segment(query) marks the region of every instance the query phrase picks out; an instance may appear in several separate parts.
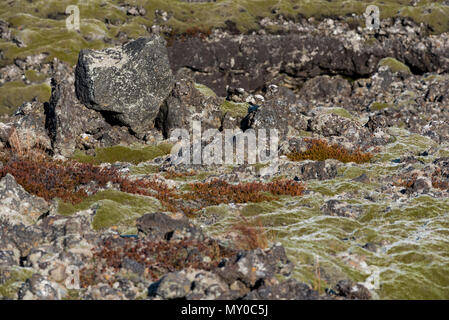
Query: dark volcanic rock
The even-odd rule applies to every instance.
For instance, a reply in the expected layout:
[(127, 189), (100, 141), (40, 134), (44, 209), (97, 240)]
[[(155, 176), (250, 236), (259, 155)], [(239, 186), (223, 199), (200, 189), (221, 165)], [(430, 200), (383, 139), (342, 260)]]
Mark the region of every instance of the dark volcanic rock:
[(140, 134), (153, 128), (155, 119), (163, 102), (167, 98), (173, 87), (173, 77), (169, 64), (164, 40), (160, 37), (154, 35), (148, 38), (140, 38), (121, 47), (105, 49), (101, 51), (81, 50), (76, 70), (76, 94), (80, 101), (90, 108), (101, 112), (118, 122), (128, 126), (133, 131)]
[(156, 212), (156, 213), (145, 214), (136, 221), (136, 224), (138, 231), (151, 238), (161, 238), (167, 240), (173, 240), (185, 238), (202, 240), (203, 236), (202, 232), (186, 219), (173, 219), (163, 213)]
[(348, 299), (361, 300), (367, 300), (371, 299), (371, 295), (368, 289), (363, 286), (364, 285), (358, 284), (354, 284), (352, 281), (348, 280), (342, 280), (337, 283), (335, 290), (339, 296), (340, 296), (344, 297)]

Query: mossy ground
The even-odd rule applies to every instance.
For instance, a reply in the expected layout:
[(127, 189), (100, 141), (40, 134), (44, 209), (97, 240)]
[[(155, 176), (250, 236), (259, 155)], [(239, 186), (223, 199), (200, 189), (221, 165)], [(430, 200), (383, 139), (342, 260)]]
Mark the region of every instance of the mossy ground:
[(158, 200), (151, 197), (129, 194), (114, 190), (106, 190), (89, 197), (79, 204), (74, 205), (70, 203), (59, 202), (58, 207), (58, 213), (62, 215), (70, 215), (82, 210), (90, 208), (97, 203), (96, 213), (92, 222), (92, 226), (95, 230), (99, 230), (115, 226), (122, 232), (126, 232), (130, 230), (134, 227), (136, 219), (146, 213), (156, 212), (161, 210), (161, 206)]
[(121, 145), (103, 148), (97, 148), (94, 156), (87, 155), (80, 151), (76, 151), (73, 156), (73, 159), (79, 162), (86, 163), (99, 164), (103, 163), (126, 162), (136, 164), (147, 161), (152, 160), (157, 157), (165, 155), (170, 153), (172, 145), (168, 144), (161, 144), (156, 146), (149, 146), (130, 148), (132, 147), (119, 146)]

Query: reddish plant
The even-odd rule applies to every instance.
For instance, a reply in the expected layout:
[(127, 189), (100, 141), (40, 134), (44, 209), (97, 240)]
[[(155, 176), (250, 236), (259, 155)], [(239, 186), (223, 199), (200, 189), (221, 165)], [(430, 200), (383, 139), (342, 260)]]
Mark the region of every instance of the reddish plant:
[(348, 150), (336, 144), (329, 145), (327, 141), (320, 139), (312, 139), (306, 138), (305, 140), (308, 145), (308, 150), (301, 152), (292, 152), (286, 156), (292, 161), (314, 160), (319, 161), (323, 161), (327, 159), (335, 159), (345, 163), (349, 162), (362, 163), (368, 162), (372, 159), (373, 155), (369, 153), (362, 152), (359, 148), (353, 151)]

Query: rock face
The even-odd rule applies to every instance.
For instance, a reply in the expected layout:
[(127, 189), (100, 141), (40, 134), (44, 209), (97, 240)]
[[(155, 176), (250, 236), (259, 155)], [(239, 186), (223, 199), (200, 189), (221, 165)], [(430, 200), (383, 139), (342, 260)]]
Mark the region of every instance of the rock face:
[(76, 78), (75, 83), (77, 96), (80, 101), (90, 108), (101, 112), (113, 121), (126, 125), (135, 133), (142, 133), (152, 128), (162, 102), (167, 98), (173, 86), (173, 78), (169, 63), (164, 40), (158, 36), (152, 36), (148, 38), (140, 38), (121, 47), (106, 49), (102, 51), (81, 50), (76, 70)]
[(145, 235), (155, 238), (161, 238), (166, 240), (188, 238), (192, 238), (202, 240), (203, 236), (200, 230), (193, 226), (194, 225), (185, 219), (176, 220), (163, 213), (155, 212), (157, 213), (146, 214), (138, 219), (136, 223), (138, 231)]
[(160, 112), (156, 120), (156, 125), (163, 133), (165, 137), (169, 137), (172, 130), (178, 128), (183, 128), (189, 130), (192, 128), (192, 121), (201, 121), (201, 124), (204, 129), (211, 128), (219, 129), (222, 123), (222, 113), (220, 109), (223, 99), (218, 97), (209, 89), (195, 83), (189, 74), (180, 70), (176, 76), (176, 81), (172, 91), (161, 107)]

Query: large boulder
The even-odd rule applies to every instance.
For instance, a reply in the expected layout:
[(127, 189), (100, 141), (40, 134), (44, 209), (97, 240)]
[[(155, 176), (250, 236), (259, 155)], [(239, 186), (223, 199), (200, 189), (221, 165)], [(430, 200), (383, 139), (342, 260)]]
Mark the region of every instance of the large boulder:
[(133, 132), (141, 134), (153, 128), (155, 119), (161, 105), (171, 92), (173, 85), (173, 77), (170, 67), (164, 40), (156, 35), (146, 38), (140, 38), (121, 47), (104, 49), (100, 51), (88, 50), (81, 50), (75, 72), (76, 94), (79, 100), (89, 108), (102, 112), (105, 116), (129, 127)]

